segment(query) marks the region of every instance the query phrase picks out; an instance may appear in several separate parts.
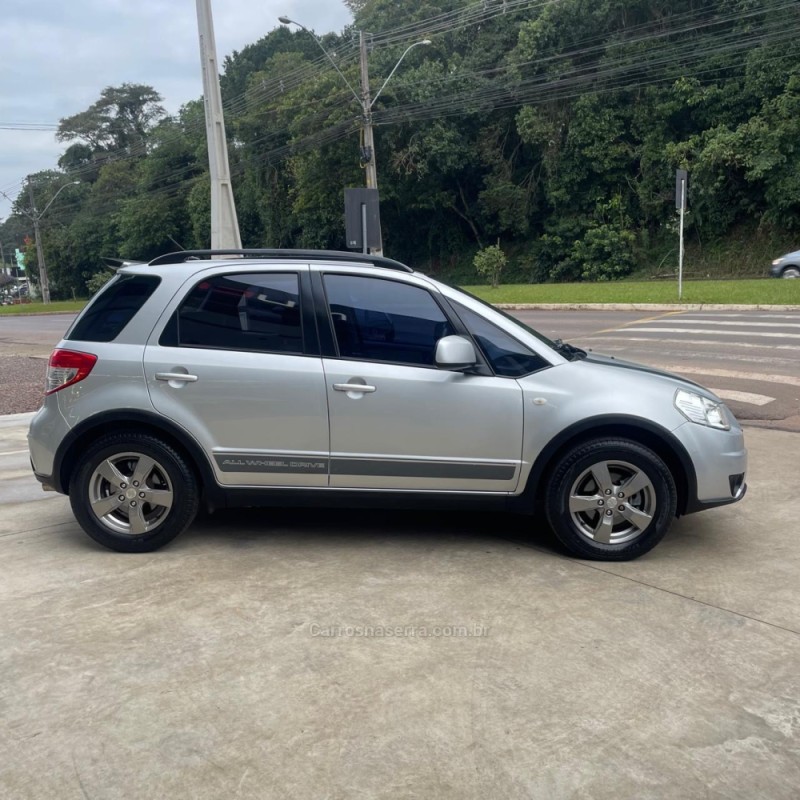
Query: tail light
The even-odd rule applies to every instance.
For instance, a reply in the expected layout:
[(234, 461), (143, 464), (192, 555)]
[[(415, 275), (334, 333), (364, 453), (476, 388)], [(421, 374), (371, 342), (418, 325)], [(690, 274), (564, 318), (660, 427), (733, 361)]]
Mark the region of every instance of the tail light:
[(56, 349), (51, 355), (49, 360), (46, 379), (45, 394), (48, 395), (81, 381), (89, 375), (97, 360), (97, 356), (91, 354), (68, 350)]

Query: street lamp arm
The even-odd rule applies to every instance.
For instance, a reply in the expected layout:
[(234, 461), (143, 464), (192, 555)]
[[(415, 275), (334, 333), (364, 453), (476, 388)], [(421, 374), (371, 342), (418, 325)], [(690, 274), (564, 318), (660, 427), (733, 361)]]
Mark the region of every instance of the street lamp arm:
[(401, 63), (410, 50), (418, 46), (425, 45), (430, 45), (432, 41), (425, 39), (414, 43), (407, 48), (401, 56), (388, 76), (372, 100), (369, 107), (371, 109)]
[(313, 38), (339, 75), (348, 87), (359, 105), (363, 105), (362, 100), (340, 69), (332, 57), (324, 47), (318, 37), (309, 29), (300, 23), (285, 16), (281, 16), (277, 19), (283, 24), (293, 24), (305, 31)]
[(71, 182), (63, 184), (56, 192), (41, 212), (39, 212), (37, 216), (40, 218), (44, 216), (44, 215), (55, 200), (64, 188), (71, 185), (78, 185), (79, 181), (71, 181)]

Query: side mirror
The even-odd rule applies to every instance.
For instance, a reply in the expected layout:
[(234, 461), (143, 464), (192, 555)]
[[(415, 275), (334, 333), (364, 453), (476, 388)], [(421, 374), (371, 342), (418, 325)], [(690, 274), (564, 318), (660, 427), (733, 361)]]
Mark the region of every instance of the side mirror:
[(457, 370), (474, 366), (477, 362), (477, 356), (474, 346), (470, 340), (462, 336), (452, 335), (441, 338), (436, 344), (435, 361), (437, 366), (444, 369)]

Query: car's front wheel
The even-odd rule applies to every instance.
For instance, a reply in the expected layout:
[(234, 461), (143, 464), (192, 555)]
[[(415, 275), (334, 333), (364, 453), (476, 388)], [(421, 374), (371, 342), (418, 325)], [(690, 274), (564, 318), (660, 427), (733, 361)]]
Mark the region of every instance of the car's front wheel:
[(787, 279), (796, 279), (800, 278), (800, 267), (792, 266), (784, 268), (781, 274), (781, 277)]
[(123, 552), (145, 552), (157, 549), (172, 540), (190, 524), (196, 515), (199, 503), (198, 481), (183, 457), (170, 446), (154, 436), (137, 433), (121, 433), (104, 436), (92, 445), (80, 459), (70, 485), (69, 495), (73, 512), (84, 530), (96, 541), (111, 549)]
[(677, 495), (673, 476), (663, 460), (650, 449), (632, 441), (621, 439), (598, 439), (575, 446), (560, 458), (545, 488), (545, 510), (549, 522), (559, 540), (572, 554), (583, 558), (612, 561), (633, 559), (649, 551), (663, 538), (676, 513)]

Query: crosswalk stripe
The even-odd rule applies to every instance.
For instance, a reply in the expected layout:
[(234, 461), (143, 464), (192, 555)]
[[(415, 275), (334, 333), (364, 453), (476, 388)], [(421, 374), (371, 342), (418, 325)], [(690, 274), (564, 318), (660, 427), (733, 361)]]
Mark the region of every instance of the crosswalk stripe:
[(649, 327), (647, 328), (638, 328), (636, 332), (671, 333), (683, 333), (706, 334), (713, 336), (740, 336), (745, 335), (759, 337), (784, 338), (795, 338), (800, 339), (800, 333), (759, 332), (753, 331), (710, 330), (699, 328), (675, 328)]
[(774, 401), (775, 398), (763, 395), (747, 392), (735, 390), (713, 388), (709, 387), (710, 390), (723, 400), (731, 400), (746, 403), (751, 405), (762, 406)]
[[(762, 319), (796, 319), (800, 318), (800, 307), (798, 307), (798, 312), (789, 314), (779, 314), (775, 313), (765, 314), (737, 313), (714, 313), (713, 319), (724, 318), (740, 318), (745, 317), (749, 319), (761, 318)], [(712, 318), (708, 316), (701, 316), (688, 312), (684, 312), (689, 316), (685, 316), (681, 319), (694, 319), (698, 321), (704, 321)]]
[[(661, 338), (618, 336), (592, 335), (582, 337), (582, 340), (603, 341), (619, 343), (624, 342), (635, 342), (659, 344), (665, 343), (672, 344), (682, 344), (701, 345), (718, 344), (712, 339), (691, 339)], [(777, 345), (769, 343), (758, 344), (737, 342), (735, 345), (737, 349), (743, 348), (779, 350), (791, 350), (797, 352), (798, 344)], [(710, 335), (716, 332), (709, 332)]]
[[(791, 328), (800, 328), (800, 323), (759, 322), (746, 322), (702, 319), (704, 320), (700, 320), (678, 319), (674, 318), (670, 320), (670, 324), (693, 325), (699, 324), (704, 325), (736, 326), (741, 327), (768, 327)], [(648, 325), (648, 320), (644, 320), (631, 323), (628, 325)]]

